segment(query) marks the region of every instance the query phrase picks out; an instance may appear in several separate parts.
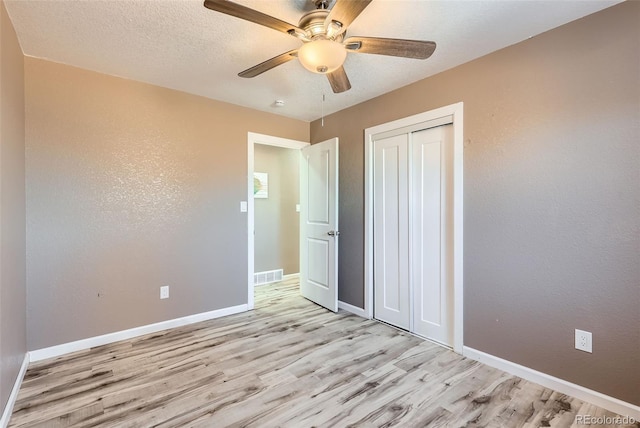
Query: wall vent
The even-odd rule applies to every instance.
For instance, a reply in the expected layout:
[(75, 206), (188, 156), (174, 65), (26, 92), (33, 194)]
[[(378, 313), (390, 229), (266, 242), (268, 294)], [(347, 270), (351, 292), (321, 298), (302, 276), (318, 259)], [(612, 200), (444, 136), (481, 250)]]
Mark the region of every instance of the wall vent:
[(266, 271), (254, 273), (254, 285), (262, 285), (280, 281), (283, 279), (283, 269), (278, 269), (276, 270)]

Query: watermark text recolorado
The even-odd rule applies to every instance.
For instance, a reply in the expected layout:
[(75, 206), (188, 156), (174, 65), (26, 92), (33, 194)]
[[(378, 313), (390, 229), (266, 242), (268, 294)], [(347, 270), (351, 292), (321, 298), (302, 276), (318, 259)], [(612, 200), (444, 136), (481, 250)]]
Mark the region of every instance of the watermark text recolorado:
[(636, 421), (634, 418), (627, 416), (599, 416), (597, 417), (589, 415), (576, 415), (575, 422), (579, 425), (632, 425), (636, 423)]

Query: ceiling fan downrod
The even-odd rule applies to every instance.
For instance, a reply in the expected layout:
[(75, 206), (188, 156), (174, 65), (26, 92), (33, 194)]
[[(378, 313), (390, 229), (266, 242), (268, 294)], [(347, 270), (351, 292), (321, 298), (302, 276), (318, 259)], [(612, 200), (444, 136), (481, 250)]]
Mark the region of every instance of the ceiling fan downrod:
[(314, 3), (316, 7), (316, 9), (325, 10), (327, 10), (329, 7), (330, 0), (313, 0)]

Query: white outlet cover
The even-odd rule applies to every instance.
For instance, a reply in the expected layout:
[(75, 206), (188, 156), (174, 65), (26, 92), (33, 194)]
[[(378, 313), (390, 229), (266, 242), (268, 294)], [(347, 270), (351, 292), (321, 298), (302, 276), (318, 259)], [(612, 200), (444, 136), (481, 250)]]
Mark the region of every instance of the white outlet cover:
[(592, 334), (593, 333), (577, 329), (575, 331), (575, 348), (592, 354)]
[(169, 298), (169, 286), (164, 286), (160, 287), (160, 299), (165, 299)]
[(300, 212), (300, 204), (296, 204), (296, 212)]

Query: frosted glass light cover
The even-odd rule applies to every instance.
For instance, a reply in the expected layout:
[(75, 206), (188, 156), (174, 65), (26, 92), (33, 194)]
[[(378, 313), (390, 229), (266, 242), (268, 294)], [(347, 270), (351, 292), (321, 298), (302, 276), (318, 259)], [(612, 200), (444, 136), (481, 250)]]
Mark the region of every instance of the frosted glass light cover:
[(343, 45), (337, 42), (330, 40), (317, 40), (304, 44), (298, 51), (298, 58), (301, 64), (308, 70), (317, 73), (324, 74), (332, 72), (339, 68), (345, 61), (347, 53)]

